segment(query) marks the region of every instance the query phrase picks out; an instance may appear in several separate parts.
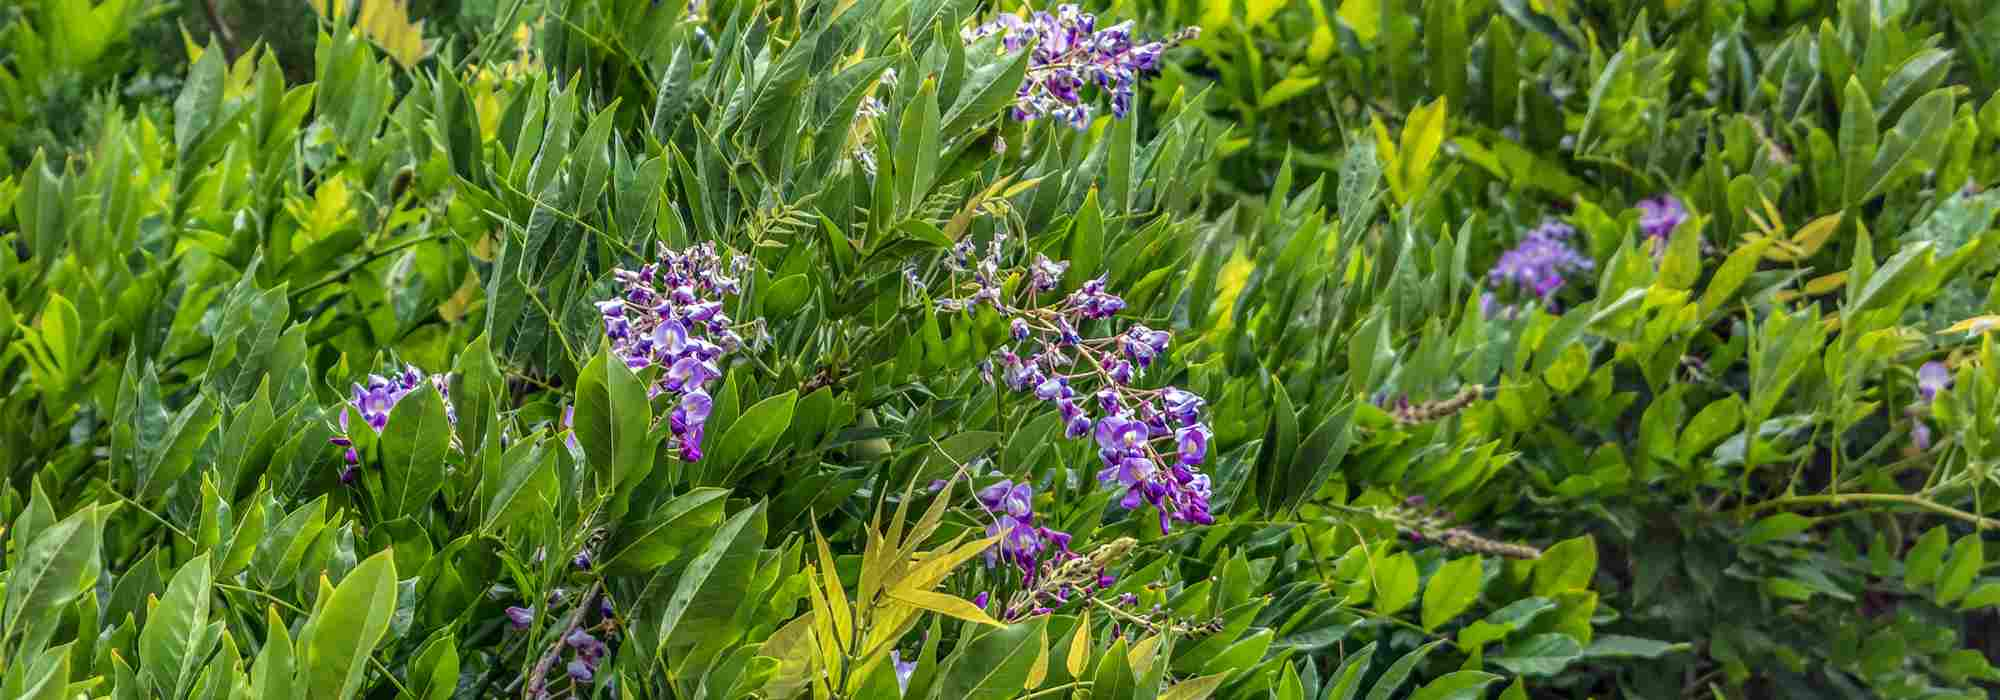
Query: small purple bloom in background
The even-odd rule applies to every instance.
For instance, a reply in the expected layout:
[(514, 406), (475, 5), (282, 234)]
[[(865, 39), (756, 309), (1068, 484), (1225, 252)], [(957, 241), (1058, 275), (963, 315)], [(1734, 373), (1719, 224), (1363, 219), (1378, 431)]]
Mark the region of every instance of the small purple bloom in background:
[(1939, 392), (1949, 388), (1952, 382), (1952, 377), (1949, 370), (1944, 363), (1933, 361), (1922, 365), (1917, 374), (1918, 380), (1917, 389), (1920, 399), (1925, 403), (1933, 402)]
[(523, 607), (508, 607), (504, 612), (514, 630), (526, 630), (533, 620), (534, 614), (532, 609)]
[(1918, 403), (1906, 409), (1906, 414), (1913, 419), (1912, 440), (1918, 451), (1927, 451), (1933, 446), (1933, 431), (1925, 416), (1940, 392), (1950, 388), (1953, 378), (1948, 367), (1943, 362), (1931, 361), (1922, 365), (1917, 372), (1917, 381)]
[(573, 566), (578, 569), (586, 571), (592, 569), (593, 560), (591, 554), (586, 550), (580, 550), (572, 559)]
[(907, 693), (910, 680), (917, 667), (917, 663), (913, 661), (905, 662), (901, 660), (899, 651), (893, 649), (890, 655), (900, 692)]
[(566, 671), (571, 678), (580, 683), (589, 683), (593, 681), (595, 671), (592, 664), (579, 657), (571, 660), (566, 666)]
[(1688, 212), (1680, 201), (1671, 194), (1662, 194), (1656, 197), (1642, 200), (1636, 204), (1641, 213), (1639, 223), (1642, 234), (1648, 238), (1663, 243), (1670, 237), (1672, 233), (1688, 216)]
[(985, 608), (990, 599), (990, 592), (986, 591), (982, 591), (975, 596), (972, 602), (975, 607)]
[[(1488, 273), (1488, 283), (1496, 287), (1511, 286), (1532, 294), (1545, 304), (1550, 303), (1552, 295), (1566, 283), (1566, 275), (1594, 269), (1594, 262), (1571, 246), (1569, 240), (1577, 233), (1573, 227), (1555, 220), (1548, 220), (1528, 233), (1515, 247), (1505, 252)], [(1490, 314), (1500, 308), (1496, 299), (1482, 295), (1482, 309)]]

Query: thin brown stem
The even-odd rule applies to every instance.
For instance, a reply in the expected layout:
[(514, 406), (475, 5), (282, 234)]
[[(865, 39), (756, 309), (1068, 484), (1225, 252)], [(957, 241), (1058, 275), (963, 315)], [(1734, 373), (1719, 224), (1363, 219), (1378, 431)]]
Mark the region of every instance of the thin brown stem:
[(2000, 529), (2000, 521), (1948, 506), (1917, 495), (1860, 493), (1856, 494), (1829, 494), (1782, 497), (1742, 507), (1737, 510), (1738, 515), (1749, 515), (1768, 509), (1791, 506), (1826, 505), (1836, 507), (1863, 504), (1883, 504), (1913, 507), (1969, 522), (1981, 529)]

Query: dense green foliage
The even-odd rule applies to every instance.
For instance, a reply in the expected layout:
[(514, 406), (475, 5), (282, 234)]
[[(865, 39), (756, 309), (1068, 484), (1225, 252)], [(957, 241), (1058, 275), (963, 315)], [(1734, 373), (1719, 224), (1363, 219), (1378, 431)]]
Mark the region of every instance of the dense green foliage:
[[(1012, 114), (1018, 88), (1050, 80), (1042, 58), (972, 29), (1020, 7), (955, 0), (490, 0), (33, 0), (0, 9), (0, 520), (0, 696), (33, 698), (964, 697), (1206, 698), (1983, 697), (1998, 682), (2000, 584), (1983, 552), (2000, 507), (1983, 496), (2000, 471), (2000, 192), (2000, 8), (1975, 1), (1500, 0), (1086, 3), (1098, 24), (1176, 40), (1124, 115), (1101, 88), (1086, 128)], [(1123, 478), (1141, 456), (1195, 475)], [(655, 296), (676, 325), (653, 335)]]

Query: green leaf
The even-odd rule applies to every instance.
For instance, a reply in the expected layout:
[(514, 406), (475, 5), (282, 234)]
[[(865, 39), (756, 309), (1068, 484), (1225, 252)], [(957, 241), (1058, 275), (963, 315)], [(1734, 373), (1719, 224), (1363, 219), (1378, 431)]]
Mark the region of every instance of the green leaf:
[(617, 361), (607, 351), (597, 353), (579, 375), (573, 429), (585, 454), (599, 494), (626, 493), (653, 469), (654, 440), (650, 433), (652, 419), (644, 385), (622, 361)]
[(1745, 407), (1740, 397), (1731, 393), (1727, 398), (1709, 403), (1688, 423), (1676, 445), (1676, 455), (1681, 465), (1691, 464), (1702, 453), (1735, 433), (1741, 422)]
[[(1276, 510), (1281, 500), (1289, 495), (1286, 476), (1294, 470), (1293, 456), (1299, 444), (1299, 427), (1295, 408), (1281, 382), (1274, 382), (1270, 385), (1273, 397), (1264, 434), (1253, 470), (1256, 480), (1255, 488), (1258, 501), (1268, 510)], [(1312, 465), (1316, 472), (1321, 465)]]
[(1419, 689), (1411, 696), (1411, 700), (1478, 700), (1484, 696), (1485, 688), (1495, 682), (1502, 680), (1501, 676), (1477, 670), (1462, 670), (1446, 674)]
[[(489, 452), (482, 455), (483, 474), (479, 485), (483, 510), (482, 530), (495, 531), (530, 513), (551, 511), (554, 506), (558, 484), (556, 474), (557, 453), (548, 449), (545, 439), (539, 434), (519, 439), (499, 456)], [(497, 452), (499, 446), (497, 432), (490, 432), (487, 449)]]
[(288, 700), (297, 696), (295, 689), (295, 649), (285, 621), (278, 617), (277, 609), (274, 603), (268, 608), (266, 629), (268, 634), (251, 670), (251, 686), (250, 695), (261, 700)]
[[(1130, 666), (1128, 659), (1127, 643), (1125, 638), (1121, 637), (1112, 643), (1098, 659), (1092, 685), (1092, 697), (1119, 698), (1129, 698), (1137, 684), (1136, 676)], [(942, 697), (954, 697), (949, 694)]]
[(1580, 658), (1582, 654), (1582, 648), (1575, 638), (1559, 633), (1543, 633), (1508, 644), (1501, 654), (1487, 657), (1488, 661), (1519, 675), (1532, 676), (1545, 676), (1557, 674), (1570, 663)]
[(940, 144), (940, 118), (936, 80), (927, 78), (912, 101), (905, 107), (897, 133), (894, 167), (898, 198), (901, 203), (900, 211), (908, 211), (928, 195), (933, 180), (937, 174), (939, 155), (942, 151)]
[(944, 115), (943, 134), (960, 135), (1014, 104), (1017, 91), (1024, 77), (1031, 50), (1015, 51), (1008, 59), (987, 63), (972, 71), (954, 104)]
[(1942, 571), (1937, 583), (1936, 596), (1940, 603), (1948, 605), (1962, 598), (1970, 588), (1975, 577), (1984, 565), (1983, 542), (1977, 532), (1961, 537), (1954, 546), (1949, 560)]
[(1468, 609), (1478, 598), (1483, 582), (1483, 569), (1480, 558), (1476, 556), (1469, 556), (1447, 562), (1433, 574), (1423, 594), (1422, 625), (1426, 631), (1432, 631)]
[(332, 595), (318, 608), (309, 622), (310, 630), (303, 642), (304, 680), (312, 700), (350, 700), (361, 689), (369, 658), (388, 630), (391, 615), (397, 610), (398, 590), (393, 552), (385, 550), (360, 563), (332, 591)]
[(1377, 612), (1384, 615), (1392, 615), (1402, 610), (1415, 601), (1419, 584), (1419, 575), (1414, 559), (1406, 553), (1399, 553), (1381, 561), (1374, 573), (1374, 584)]
[(1582, 655), (1586, 658), (1650, 659), (1657, 658), (1673, 653), (1689, 651), (1693, 647), (1686, 643), (1670, 643), (1656, 640), (1620, 635), (1602, 635), (1593, 640), (1590, 645), (1583, 650)]
[(1904, 583), (1910, 588), (1915, 589), (1937, 580), (1949, 541), (1944, 526), (1940, 525), (1926, 532), (1909, 551), (1904, 560)]
[(1337, 472), (1351, 447), (1355, 436), (1353, 416), (1357, 404), (1347, 403), (1333, 411), (1299, 446), (1292, 459), (1296, 467), (1291, 473), (1309, 475), (1305, 481), (1288, 483), (1283, 493), (1282, 506), (1285, 512), (1293, 512), (1316, 493)]
[(1367, 700), (1389, 700), (1394, 697), (1417, 666), (1435, 649), (1444, 643), (1441, 639), (1426, 644), (1406, 654), (1389, 667), (1376, 681), (1367, 695)]
[(1871, 178), (1865, 173), (1863, 164), (1872, 162), (1875, 158), (1879, 135), (1874, 110), (1869, 100), (1867, 91), (1861, 84), (1858, 75), (1849, 78), (1843, 92), (1839, 133), (1839, 150), (1843, 172), (1843, 208), (1851, 208), (1865, 198), (1871, 186)]
[(1346, 656), (1337, 670), (1328, 678), (1334, 681), (1328, 688), (1327, 700), (1354, 700), (1359, 688), (1362, 676), (1366, 673), (1376, 649), (1377, 643), (1371, 642), (1360, 649)]
[(1790, 512), (1785, 512), (1763, 518), (1751, 526), (1742, 537), (1742, 545), (1747, 546), (1754, 546), (1789, 537), (1805, 530), (1815, 523), (1816, 519)]
[(442, 395), (427, 385), (423, 385), (395, 404), (380, 442), (386, 486), (382, 508), (387, 519), (419, 514), (427, 509), (433, 496), (442, 488), (446, 473), (445, 459), (449, 450), (451, 432)]
[(174, 104), (174, 139), (179, 160), (186, 161), (195, 148), (199, 146), (215, 122), (216, 113), (221, 107), (226, 65), (222, 50), (204, 51), (191, 69)]
[(1986, 582), (1980, 584), (1958, 603), (1959, 610), (1973, 610), (1996, 606), (2000, 606), (2000, 582)]
[(5, 583), (5, 632), (0, 634), (0, 644), (13, 642), (20, 633), (20, 644), (11, 648), (40, 650), (62, 620), (61, 616), (48, 612), (66, 609), (80, 595), (94, 586), (101, 566), (102, 513), (95, 507), (82, 509), (61, 521), (35, 531), (33, 539), (22, 550), (20, 537), (15, 538), (14, 548), (16, 559)]
[(727, 489), (698, 488), (689, 493), (679, 496), (638, 525), (621, 529), (606, 551), (603, 567), (608, 571), (647, 572), (680, 559), (692, 546), (721, 522)]
[[(1039, 653), (1038, 644), (1045, 639), (1043, 632), (1048, 620), (1048, 616), (1037, 616), (1026, 622), (991, 630), (965, 643), (953, 654), (939, 690), (941, 697), (997, 700), (1019, 696)], [(1108, 656), (1100, 661), (1099, 677), (1104, 675), (1106, 666), (1124, 666), (1122, 662)]]
[(667, 602), (657, 626), (662, 653), (672, 659), (681, 650), (698, 645), (713, 635), (728, 633), (729, 625), (745, 593), (743, 582), (750, 578), (766, 533), (763, 505), (759, 504), (735, 514), (713, 533), (706, 548), (680, 572), (672, 596)]
[(1515, 601), (1460, 631), (1458, 641), (1460, 647), (1466, 649), (1478, 649), (1488, 643), (1502, 639), (1508, 634), (1532, 624), (1541, 614), (1557, 609), (1557, 603), (1549, 598), (1533, 597)]
[(705, 472), (713, 474), (720, 468), (721, 484), (733, 483), (736, 471), (746, 460), (753, 459), (769, 450), (790, 425), (798, 393), (792, 390), (763, 400), (749, 408), (729, 426), (720, 443), (716, 444), (706, 459), (711, 461)]
[(456, 385), (451, 390), (451, 397), (456, 407), (457, 424), (452, 429), (467, 440), (479, 439), (487, 434), (487, 427), (509, 400), (505, 378), (493, 355), (486, 335), (482, 334), (458, 354), (452, 374)]
[(458, 683), (460, 663), (456, 637), (451, 628), (447, 627), (433, 634), (419, 649), (410, 666), (411, 700), (449, 700)]
[(1597, 566), (1597, 552), (1593, 537), (1587, 535), (1560, 542), (1544, 551), (1542, 556), (1535, 561), (1532, 591), (1538, 596), (1551, 596), (1564, 591), (1588, 588)]
[(185, 697), (195, 680), (196, 669), (208, 653), (205, 642), (210, 609), (212, 574), (208, 554), (204, 553), (182, 566), (168, 585), (164, 596), (148, 616), (140, 636), (141, 673), (150, 679), (155, 690), (165, 697)]

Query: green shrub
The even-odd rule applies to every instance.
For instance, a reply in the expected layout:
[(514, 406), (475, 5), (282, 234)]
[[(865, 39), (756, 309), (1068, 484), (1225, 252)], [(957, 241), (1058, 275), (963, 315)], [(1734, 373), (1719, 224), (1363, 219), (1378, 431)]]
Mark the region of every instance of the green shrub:
[[(235, 3), (117, 10), (75, 46), (136, 47), (175, 13), (210, 24), (170, 96), (116, 87), (175, 62), (115, 52), (45, 70), (50, 18), (76, 9), (41, 3), (0, 38), (10, 118), (32, 123), (0, 183), (0, 517), (6, 517), (0, 687), (8, 697), (811, 697), (1376, 698), (1978, 696), (1998, 680), (1983, 642), (2000, 589), (1984, 569), (2000, 375), (1995, 179), (1989, 10), (1970, 4), (1428, 2), (1415, 14), (1368, 2), (1104, 8), (1091, 44), (1066, 41), (1087, 15), (1064, 5), (1013, 23), (968, 1), (866, 0), (778, 5), (600, 0), (430, 4), (311, 2), (291, 24)], [(1100, 46), (1134, 73), (1064, 82)], [(50, 86), (92, 103), (64, 109)]]

